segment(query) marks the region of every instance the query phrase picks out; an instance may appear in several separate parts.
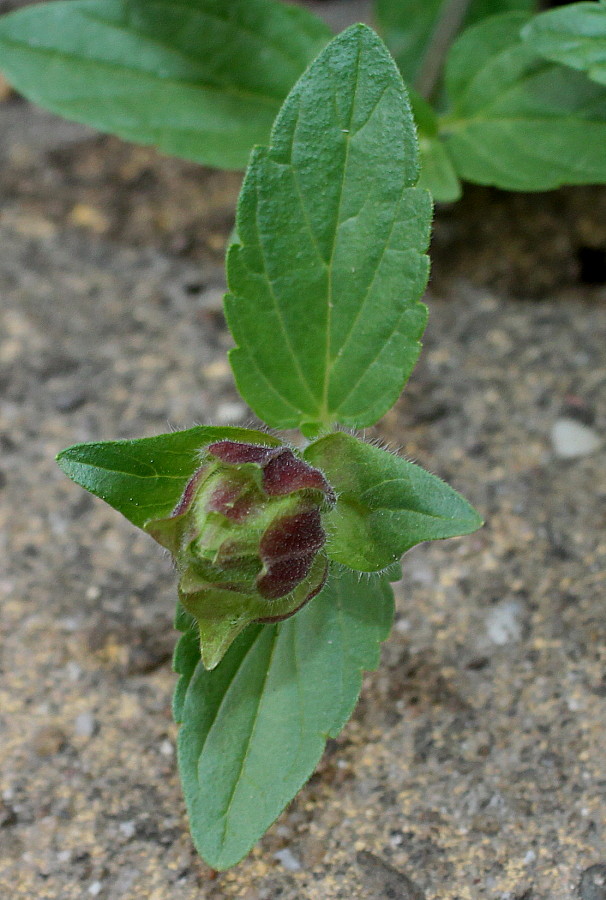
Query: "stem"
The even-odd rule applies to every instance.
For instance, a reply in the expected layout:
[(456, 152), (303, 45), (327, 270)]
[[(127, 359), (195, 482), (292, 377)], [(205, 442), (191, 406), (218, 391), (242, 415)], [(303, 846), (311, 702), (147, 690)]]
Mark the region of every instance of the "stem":
[(472, 0), (446, 0), (431, 36), (421, 65), (414, 84), (415, 90), (427, 100), (431, 99), (438, 82), (446, 55), (454, 38), (459, 31)]

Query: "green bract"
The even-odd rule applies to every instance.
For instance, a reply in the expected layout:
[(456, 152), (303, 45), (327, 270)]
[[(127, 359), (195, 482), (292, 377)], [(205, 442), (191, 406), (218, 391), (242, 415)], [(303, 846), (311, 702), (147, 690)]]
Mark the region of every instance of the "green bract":
[(178, 682), (172, 708), (179, 727), (179, 767), (195, 845), (208, 864), (222, 870), (241, 859), (309, 777), (329, 736), (336, 737), (355, 705), (364, 671), (378, 664), (378, 644), (387, 636), (394, 609), (389, 579), (399, 577), (399, 556), (418, 542), (468, 533), (481, 525), (480, 517), (456, 491), (415, 465), (337, 428), (373, 423), (394, 402), (417, 358), (427, 310), (419, 299), (426, 282), (431, 204), (427, 192), (414, 186), (418, 173), (415, 127), (402, 80), (380, 39), (368, 27), (355, 26), (333, 40), (294, 87), (274, 125), (270, 147), (254, 151), (238, 205), (238, 242), (229, 252), (226, 311), (236, 346), (230, 357), (241, 393), (268, 425), (298, 428), (314, 441), (300, 451), (264, 431), (204, 426), (151, 438), (77, 445), (59, 453), (58, 464), (75, 481), (106, 501), (173, 553), (179, 580), (176, 626), (182, 633), (173, 657)]

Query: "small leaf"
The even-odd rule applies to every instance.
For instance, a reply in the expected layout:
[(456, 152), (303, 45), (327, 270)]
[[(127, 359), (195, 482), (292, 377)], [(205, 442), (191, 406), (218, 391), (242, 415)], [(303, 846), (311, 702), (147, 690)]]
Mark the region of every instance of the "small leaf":
[(311, 435), (317, 426), (338, 422), (359, 427), (377, 421), (396, 400), (417, 359), (427, 311), (419, 299), (427, 281), (431, 203), (427, 192), (412, 188), (419, 174), (414, 124), (400, 75), (377, 35), (362, 24), (346, 30), (329, 44), (291, 92), (276, 122), (270, 148), (255, 150), (240, 196), (237, 226), (240, 243), (229, 248), (226, 316), (237, 346), (230, 357), (240, 392), (261, 418), (275, 427), (302, 427)]
[(606, 182), (606, 91), (580, 73), (566, 67), (544, 61), (519, 36), (528, 16), (512, 13), (490, 18), (465, 32), (451, 48), (446, 69), (446, 88), (453, 107), (440, 121), (440, 130), (448, 154), (461, 178), (510, 190), (531, 191), (552, 189), (564, 184), (584, 184)]
[(419, 146), (421, 165), (421, 174), (419, 180), (419, 186), (428, 190), (436, 202), (452, 202), (458, 200), (462, 193), (462, 188), (452, 161), (444, 144), (439, 137), (429, 138), (419, 133)]
[[(376, 0), (375, 7), (378, 25), (387, 45), (394, 57), (407, 84), (413, 85), (428, 53), (435, 49), (436, 36), (444, 17), (452, 14), (453, 3), (449, 0)], [(461, 23), (462, 29), (489, 16), (513, 10), (532, 10), (535, 5), (534, 0), (473, 0)]]
[(169, 516), (181, 496), (186, 484), (199, 464), (198, 451), (212, 442), (227, 439), (278, 447), (280, 442), (267, 433), (242, 428), (201, 426), (189, 430), (134, 440), (78, 444), (60, 452), (56, 458), (60, 468), (75, 482), (119, 511), (134, 524), (142, 529), (148, 520)]
[(419, 95), (414, 90), (410, 94), (413, 112), (418, 131), (420, 160), (421, 169), (418, 186), (423, 187), (430, 191), (435, 201), (444, 202), (450, 202), (459, 199), (462, 192), (460, 183), (443, 142), (439, 136), (439, 120), (432, 107)]
[(209, 865), (221, 870), (235, 864), (245, 855), (309, 777), (321, 756), (327, 737), (335, 737), (350, 716), (361, 688), (362, 670), (375, 668), (379, 659), (379, 643), (387, 637), (393, 616), (393, 594), (385, 576), (362, 581), (355, 572), (335, 569), (321, 593), (295, 617), (276, 625), (252, 625), (237, 639), (216, 669), (208, 673), (200, 662), (178, 707), (183, 719), (178, 738), (179, 766), (195, 847)]
[(534, 17), (522, 31), (522, 37), (534, 51), (545, 58), (585, 72), (592, 80), (606, 85), (606, 2), (600, 2), (585, 2), (573, 3), (560, 8), (551, 10)]
[(71, 0), (33, 5), (0, 19), (0, 68), (15, 87), (35, 102), (64, 116), (139, 143), (152, 144), (166, 152), (220, 168), (245, 168), (252, 145), (267, 139), (273, 121), (290, 87), (332, 35), (321, 21), (304, 10), (270, 0)]
[(335, 509), (326, 516), (325, 523), (328, 531), (327, 554), (331, 559), (361, 571), (377, 571), (392, 563), (417, 543), (470, 533), (481, 527), (482, 519), (465, 499), (441, 480), (418, 466), (382, 449), (365, 443), (347, 434), (338, 431), (306, 447), (305, 456), (312, 464), (322, 469), (336, 491), (338, 498)]

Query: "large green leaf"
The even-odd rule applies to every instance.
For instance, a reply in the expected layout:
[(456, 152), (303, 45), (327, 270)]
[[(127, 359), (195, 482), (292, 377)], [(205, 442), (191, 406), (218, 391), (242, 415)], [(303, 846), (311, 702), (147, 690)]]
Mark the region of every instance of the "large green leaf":
[(450, 0), (376, 0), (375, 11), (379, 28), (407, 83), (413, 85), (422, 69), (428, 53), (440, 53), (448, 48), (441, 45), (440, 33), (446, 32), (452, 18), (456, 16), (455, 32), (489, 16), (513, 10), (531, 11), (536, 5), (534, 0), (473, 0), (461, 17), (457, 10), (465, 4), (455, 3)]
[(142, 528), (149, 520), (169, 516), (178, 502), (189, 479), (199, 465), (199, 451), (209, 443), (226, 439), (277, 447), (281, 443), (267, 433), (243, 428), (200, 426), (188, 430), (141, 439), (78, 444), (58, 453), (57, 461), (62, 470), (75, 482), (119, 511), (135, 525)]
[(305, 448), (305, 457), (314, 465), (322, 469), (335, 489), (338, 499), (334, 510), (326, 516), (326, 525), (328, 532), (327, 553), (331, 559), (362, 571), (375, 571), (386, 567), (417, 543), (471, 533), (483, 524), (478, 514), (462, 496), (436, 476), (392, 453), (365, 443), (346, 433), (338, 432), (325, 437)]
[(228, 321), (237, 345), (230, 357), (240, 392), (261, 418), (275, 427), (329, 426), (333, 421), (359, 427), (375, 422), (395, 401), (417, 358), (427, 310), (419, 299), (427, 280), (431, 203), (428, 193), (411, 187), (419, 176), (414, 122), (399, 73), (380, 39), (367, 27), (360, 25), (348, 29), (330, 43), (291, 92), (276, 122), (270, 149), (259, 148), (253, 156), (240, 197), (237, 228), (239, 241), (228, 253), (229, 294), (225, 300)]
[(290, 87), (331, 36), (325, 25), (307, 11), (271, 0), (66, 0), (27, 7), (0, 19), (0, 69), (17, 88), (35, 102), (65, 116), (137, 142), (154, 144), (165, 152), (224, 168), (245, 168), (252, 144), (267, 140), (274, 119)]
[(379, 659), (379, 644), (388, 634), (393, 614), (393, 595), (386, 577), (360, 581), (358, 573), (336, 568), (322, 592), (301, 612), (279, 625), (252, 625), (236, 640), (217, 668), (209, 672), (199, 663), (192, 677), (189, 664), (182, 663), (182, 679), (187, 678), (185, 695), (180, 694), (176, 705), (181, 723), (178, 739), (179, 766), (194, 842), (201, 856), (216, 869), (226, 869), (242, 858), (310, 776), (322, 753), (327, 737), (337, 735), (350, 716), (361, 688), (362, 670), (375, 668)]
[(541, 59), (520, 37), (520, 31), (529, 19), (524, 15), (513, 13), (486, 20), (463, 34), (451, 49), (446, 70), (446, 87), (453, 109), (441, 120), (440, 129), (448, 153), (460, 178), (512, 190), (528, 191), (553, 189), (563, 184), (598, 183), (606, 180), (606, 90), (577, 71)]
[(575, 3), (543, 13), (533, 18), (523, 31), (523, 38), (534, 51), (546, 58), (585, 72), (589, 78), (606, 85), (606, 2), (583, 2)]

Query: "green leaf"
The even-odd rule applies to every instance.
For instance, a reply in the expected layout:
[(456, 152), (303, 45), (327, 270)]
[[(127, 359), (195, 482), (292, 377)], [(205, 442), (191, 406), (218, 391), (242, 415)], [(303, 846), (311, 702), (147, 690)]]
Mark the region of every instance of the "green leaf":
[(381, 41), (369, 28), (357, 24), (333, 40), (292, 90), (275, 124), (270, 149), (258, 148), (253, 155), (240, 196), (237, 230), (241, 244), (231, 246), (228, 256), (229, 293), (226, 299), (226, 316), (237, 346), (231, 353), (231, 362), (241, 394), (260, 417), (273, 426), (306, 428), (338, 422), (358, 427), (376, 422), (394, 403), (417, 358), (427, 310), (419, 300), (427, 281), (431, 203), (427, 192), (411, 187), (419, 176), (414, 123), (399, 73)]
[(200, 426), (188, 430), (134, 440), (78, 444), (60, 452), (56, 458), (60, 468), (75, 482), (119, 511), (134, 524), (142, 529), (149, 520), (170, 515), (180, 498), (187, 482), (199, 464), (198, 451), (211, 442), (227, 439), (278, 447), (280, 442), (267, 433), (242, 428)]
[(548, 59), (585, 72), (590, 79), (606, 85), (606, 2), (583, 2), (575, 3), (543, 13), (533, 18), (523, 30), (522, 37), (535, 52)]
[(325, 519), (328, 534), (327, 551), (329, 558), (361, 571), (376, 571), (389, 565), (417, 543), (466, 534), (477, 530), (482, 524), (481, 518), (465, 499), (437, 477), (396, 455), (361, 441), (348, 434), (336, 432), (306, 447), (305, 458), (323, 471), (336, 491), (338, 498), (335, 508)]
[(322, 22), (302, 9), (269, 0), (67, 0), (30, 6), (0, 19), (0, 67), (9, 81), (30, 99), (55, 112), (129, 140), (154, 145), (168, 153), (223, 168), (245, 168), (252, 144), (267, 140), (274, 119), (290, 87), (332, 35)]
[(458, 200), (462, 193), (462, 187), (451, 159), (446, 148), (440, 138), (429, 138), (419, 133), (419, 145), (421, 165), (421, 173), (418, 184), (430, 191), (435, 201), (440, 202), (450, 202)]
[(322, 753), (326, 739), (337, 735), (351, 714), (359, 693), (363, 670), (375, 668), (379, 660), (379, 642), (387, 638), (393, 615), (393, 595), (386, 577), (360, 581), (358, 574), (347, 570), (335, 570), (321, 593), (297, 615), (277, 625), (251, 625), (233, 644), (218, 667), (209, 673), (199, 664), (186, 690), (178, 739), (179, 766), (194, 842), (199, 853), (213, 867), (221, 870), (238, 863), (311, 775)]
[(187, 690), (196, 668), (201, 658), (200, 639), (199, 628), (194, 618), (178, 602), (175, 618), (175, 628), (182, 632), (174, 650), (173, 659), (173, 669), (179, 676), (174, 691), (172, 705), (172, 711), (175, 722), (181, 724), (183, 717), (183, 707)]
[[(441, 30), (460, 4), (456, 4), (449, 0), (376, 0), (375, 11), (379, 28), (407, 83), (413, 85), (429, 52), (444, 52), (439, 39)], [(489, 16), (513, 10), (531, 11), (536, 5), (534, 0), (472, 0), (456, 31), (460, 30)]]
[(459, 176), (467, 180), (511, 190), (529, 191), (548, 190), (563, 185), (606, 182), (606, 91), (580, 73), (566, 67), (544, 61), (520, 38), (520, 31), (529, 18), (513, 13), (489, 19), (464, 33), (451, 49), (446, 70), (446, 88), (452, 103), (452, 111), (441, 120), (440, 129), (448, 153)]
[(452, 162), (438, 133), (439, 125), (438, 117), (431, 106), (419, 95), (414, 90), (410, 94), (412, 108), (418, 131), (420, 162), (421, 169), (418, 186), (428, 189), (436, 201), (448, 202), (456, 200), (461, 196), (461, 185), (454, 169)]

